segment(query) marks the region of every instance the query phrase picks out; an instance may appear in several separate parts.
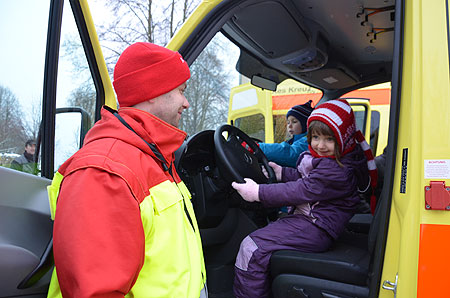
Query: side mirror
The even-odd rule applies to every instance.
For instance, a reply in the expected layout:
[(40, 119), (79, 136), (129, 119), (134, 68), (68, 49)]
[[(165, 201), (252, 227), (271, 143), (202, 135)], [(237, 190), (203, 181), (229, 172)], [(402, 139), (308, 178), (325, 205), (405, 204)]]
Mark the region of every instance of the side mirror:
[[(69, 113), (74, 113), (71, 115), (67, 117), (75, 117), (76, 121), (71, 125), (73, 126), (74, 124), (77, 129), (79, 128), (79, 143), (78, 149), (82, 147), (84, 140), (84, 138), (87, 132), (90, 128), (90, 124), (91, 122), (89, 114), (83, 108), (79, 107), (67, 107), (63, 108), (57, 108), (56, 111), (56, 115), (60, 114)], [(67, 120), (69, 119), (64, 119), (64, 124), (69, 124)], [(78, 113), (79, 115), (76, 114)]]
[[(82, 107), (65, 107), (65, 108), (56, 108), (55, 127), (55, 139), (54, 162), (56, 169), (70, 156), (82, 147), (85, 135), (91, 126), (91, 120), (89, 114)], [(42, 124), (38, 134), (35, 158), (38, 164), (41, 142), (42, 128)]]

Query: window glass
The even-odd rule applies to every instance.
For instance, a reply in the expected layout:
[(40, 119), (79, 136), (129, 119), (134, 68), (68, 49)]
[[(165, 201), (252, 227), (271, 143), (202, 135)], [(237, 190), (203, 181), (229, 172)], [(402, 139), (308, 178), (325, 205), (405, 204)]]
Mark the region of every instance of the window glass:
[(251, 137), (256, 139), (259, 141), (264, 142), (265, 140), (264, 117), (262, 114), (257, 114), (249, 116), (248, 116), (236, 119), (235, 124), (235, 126), (242, 130), (244, 132)]
[(356, 129), (361, 131), (364, 134), (365, 131), (367, 110), (365, 106), (363, 105), (353, 104), (351, 105), (354, 112), (355, 119), (356, 125)]
[[(240, 77), (235, 68), (236, 63), (239, 57), (239, 49), (219, 32), (211, 41), (201, 53), (190, 67), (191, 77), (188, 82), (185, 94), (190, 104), (189, 108), (183, 112), (179, 127), (190, 135), (203, 130), (210, 129), (215, 129), (227, 122), (227, 117), (229, 102), (231, 88), (240, 84)], [(236, 122), (247, 123), (248, 120), (236, 121)], [(264, 128), (264, 121), (260, 123)]]
[(69, 157), (77, 151), (80, 147), (80, 138), (82, 118), (79, 110), (73, 112), (67, 111), (61, 112), (61, 108), (70, 107), (75, 107), (86, 112), (89, 118), (88, 128), (92, 126), (95, 118), (96, 89), (95, 88), (81, 41), (75, 22), (69, 1), (67, 0), (64, 4), (63, 19), (61, 31), (61, 38), (58, 71), (57, 98), (56, 101), (57, 113), (55, 123), (55, 171)]
[(49, 8), (49, 1), (23, 0), (16, 0), (12, 1), (1, 1), (0, 18), (0, 38), (1, 42), (0, 69), (0, 166), (9, 167), (27, 172), (38, 174), (39, 168), (34, 157), (35, 145), (25, 146), (28, 140), (36, 141), (41, 120), (41, 114), (46, 43)]
[(275, 115), (273, 116), (274, 130), (274, 143), (280, 143), (284, 141), (286, 141), (287, 137), (286, 132), (287, 131), (286, 126), (287, 125), (286, 120), (286, 116), (284, 115)]
[(376, 151), (377, 153), (378, 141), (379, 134), (380, 118), (380, 112), (372, 110), (371, 115), (370, 137), (370, 146), (375, 155)]

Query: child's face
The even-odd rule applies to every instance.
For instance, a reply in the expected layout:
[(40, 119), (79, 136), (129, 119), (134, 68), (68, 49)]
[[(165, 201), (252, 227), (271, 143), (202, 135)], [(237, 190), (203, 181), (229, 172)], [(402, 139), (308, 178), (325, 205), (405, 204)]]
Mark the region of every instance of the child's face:
[(291, 136), (299, 134), (301, 134), (303, 129), (302, 130), (302, 126), (298, 119), (293, 116), (289, 116), (287, 119), (287, 133)]
[(333, 137), (315, 133), (312, 133), (311, 138), (311, 146), (314, 151), (319, 155), (322, 156), (330, 156), (334, 155), (335, 146), (335, 142), (333, 138)]

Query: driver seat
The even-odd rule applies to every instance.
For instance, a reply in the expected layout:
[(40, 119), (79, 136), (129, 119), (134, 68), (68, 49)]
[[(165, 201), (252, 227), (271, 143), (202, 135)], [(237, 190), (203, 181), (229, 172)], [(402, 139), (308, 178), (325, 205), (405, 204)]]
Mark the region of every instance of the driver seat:
[(310, 253), (288, 250), (281, 250), (274, 253), (271, 258), (270, 269), (272, 280), (272, 290), (274, 298), (300, 298), (327, 297), (331, 298), (340, 297), (345, 298), (350, 297), (367, 298), (369, 294), (369, 285), (370, 267), (383, 208), (379, 207), (383, 204), (378, 204), (368, 234), (346, 231), (335, 242), (328, 251), (319, 253)]

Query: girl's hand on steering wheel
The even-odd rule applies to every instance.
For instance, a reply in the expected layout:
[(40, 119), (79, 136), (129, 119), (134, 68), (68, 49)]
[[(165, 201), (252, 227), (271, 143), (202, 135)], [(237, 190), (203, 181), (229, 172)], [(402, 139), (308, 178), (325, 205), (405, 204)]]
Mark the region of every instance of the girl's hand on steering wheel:
[[(276, 179), (278, 182), (281, 181), (282, 169), (282, 167), (277, 164), (273, 162), (268, 162), (269, 166), (271, 166), (274, 171), (276, 178)], [(268, 172), (267, 171), (263, 165), (262, 167), (262, 171), (264, 175), (268, 178), (269, 178)]]
[(240, 194), (243, 199), (249, 202), (259, 202), (259, 186), (256, 182), (249, 178), (245, 178), (245, 183), (242, 183), (232, 182), (232, 187)]

